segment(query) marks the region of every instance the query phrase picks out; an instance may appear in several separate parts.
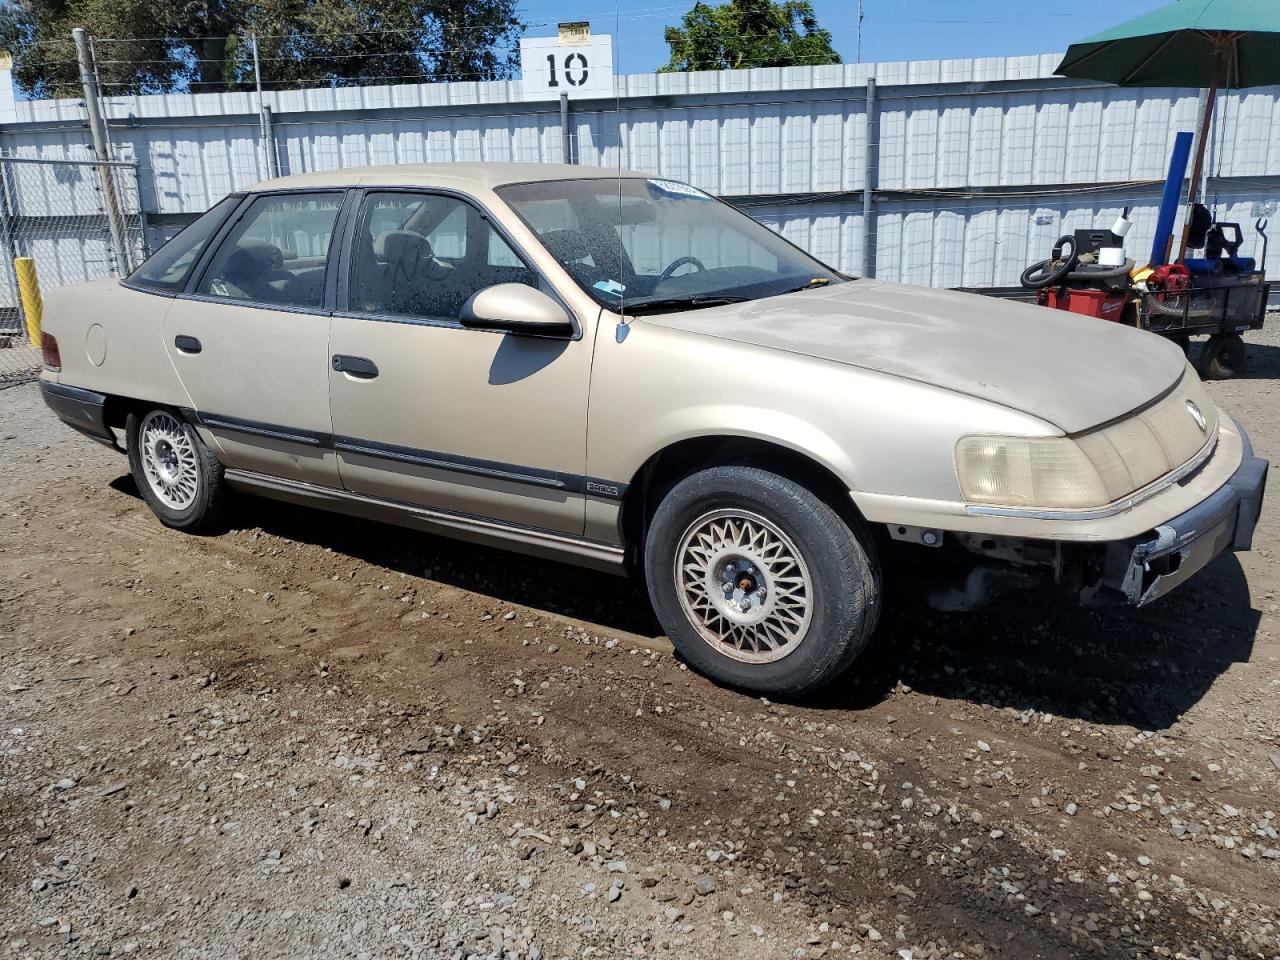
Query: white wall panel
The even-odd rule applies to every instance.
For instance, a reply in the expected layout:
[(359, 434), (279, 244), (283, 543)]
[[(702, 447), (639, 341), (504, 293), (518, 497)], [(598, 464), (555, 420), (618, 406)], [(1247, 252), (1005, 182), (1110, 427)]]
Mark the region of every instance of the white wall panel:
[(751, 113), (747, 106), (723, 107), (718, 157), (721, 193), (729, 195), (744, 195), (752, 192), (752, 181), (751, 174), (753, 163), (751, 151)]
[[(842, 189), (845, 174), (843, 129), (845, 124), (843, 111), (825, 110), (816, 114), (812, 120), (811, 139), (812, 145), (810, 186), (812, 190), (822, 192)], [(733, 192), (725, 188), (724, 193), (728, 194)]]
[(806, 192), (812, 189), (812, 110), (806, 105), (788, 105), (779, 108), (782, 118), (781, 193)]
[(877, 141), (873, 146), (878, 160), (878, 186), (887, 189), (900, 189), (906, 186), (907, 111), (904, 105), (885, 102), (878, 108)]
[[(939, 113), (939, 98), (925, 98), (914, 102), (905, 117), (903, 163), (905, 169), (903, 183), (937, 183)], [(895, 118), (900, 115), (895, 112)]]
[(1101, 135), (1097, 151), (1099, 163), (1094, 180), (1124, 180), (1130, 178), (1133, 167), (1133, 147), (1135, 136), (1136, 112), (1136, 100), (1131, 92), (1108, 91), (1104, 94), (1102, 112)]
[(659, 125), (660, 135), (660, 162), (658, 172), (664, 176), (679, 180), (689, 180), (691, 176), (690, 151), (690, 122), (688, 110), (678, 109), (664, 112)]
[[(1073, 198), (1047, 204), (1042, 201), (995, 202), (975, 199), (925, 206), (913, 201), (896, 201), (880, 204), (875, 226), (876, 276), (887, 281), (950, 287), (1017, 286), (1020, 274), (1028, 264), (1047, 257), (1056, 238), (1077, 229), (1108, 228), (1125, 205), (1111, 200), (1084, 200)], [(747, 211), (770, 227), (779, 230), (839, 270), (858, 274), (862, 264), (860, 203), (819, 203), (803, 207), (751, 206)], [(1254, 206), (1271, 198), (1264, 190), (1220, 196), (1219, 217), (1240, 222), (1246, 234), (1242, 254), (1255, 257), (1261, 248), (1252, 228)], [(1145, 260), (1150, 252), (1159, 196), (1152, 194), (1129, 205), (1136, 224), (1126, 240), (1126, 251), (1132, 258)], [(1280, 274), (1280, 245), (1272, 244), (1266, 266), (1273, 275)], [(838, 243), (831, 225), (841, 225)], [(801, 221), (810, 224), (807, 231), (798, 226)]]
[(974, 109), (971, 120), (969, 186), (992, 186), (1000, 182), (1003, 129), (1003, 110), (1000, 104), (985, 101)]
[(771, 113), (765, 108), (757, 108), (754, 113), (751, 159), (753, 170), (752, 194), (764, 194), (781, 193), (783, 180), (781, 151), (782, 137), (782, 120), (780, 116)]
[(1037, 98), (1034, 154), (1029, 181), (1049, 184), (1064, 183), (1067, 179), (1067, 148), (1070, 119), (1070, 103), (1063, 98), (1047, 97), (1042, 93)]
[[(751, 212), (844, 271), (861, 271), (863, 251), (861, 197), (866, 159), (865, 80), (877, 79), (878, 120), (874, 154), (879, 189), (899, 193), (877, 199), (873, 241), (879, 276), (947, 286), (1009, 285), (1028, 262), (1042, 257), (1059, 234), (1083, 226), (1106, 226), (1125, 203), (1133, 205), (1136, 223), (1128, 248), (1143, 259), (1149, 250), (1157, 196), (1175, 134), (1197, 125), (1196, 90), (1125, 90), (1052, 78), (1058, 55), (616, 77), (619, 101), (574, 102), (571, 132), (581, 162), (687, 180), (715, 194), (753, 199)], [(524, 102), (518, 81), (268, 92), (281, 173), (299, 173), (371, 164), (470, 162), (560, 162), (564, 159), (557, 103)], [(193, 214), (265, 176), (255, 96), (241, 93), (109, 98), (107, 105), (117, 157), (138, 162), (143, 209), (154, 214)], [(1208, 192), (1219, 213), (1250, 226), (1262, 204), (1280, 194), (1280, 101), (1275, 87), (1222, 96), (1211, 171), (1217, 178)], [(15, 156), (88, 159), (83, 104), (70, 99), (17, 103), (17, 122), (0, 130), (0, 150)], [(100, 202), (89, 178), (65, 171), (31, 202), (95, 213)], [(1113, 184), (1102, 196), (1093, 185)]]
[(1029, 183), (1035, 180), (1034, 164), (1038, 124), (1037, 95), (1032, 93), (1014, 93), (1008, 95), (1003, 106), (1003, 127), (1001, 143), (1001, 183)]
[(724, 192), (721, 174), (721, 156), (720, 119), (713, 110), (690, 111), (689, 145), (690, 167), (688, 181), (708, 192), (718, 194)]

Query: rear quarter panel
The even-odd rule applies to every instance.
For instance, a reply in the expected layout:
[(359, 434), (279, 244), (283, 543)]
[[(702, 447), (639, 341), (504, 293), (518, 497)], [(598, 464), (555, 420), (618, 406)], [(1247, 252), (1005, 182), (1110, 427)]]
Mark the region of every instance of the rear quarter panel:
[(163, 344), (163, 320), (175, 301), (171, 298), (130, 289), (112, 278), (52, 290), (46, 295), (42, 328), (57, 338), (62, 365), (57, 382), (110, 395), (176, 406), (191, 405)]

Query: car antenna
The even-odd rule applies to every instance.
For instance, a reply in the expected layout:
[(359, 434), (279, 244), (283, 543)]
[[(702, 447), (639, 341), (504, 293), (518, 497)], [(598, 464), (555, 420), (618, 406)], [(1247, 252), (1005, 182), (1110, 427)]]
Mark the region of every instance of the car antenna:
[[(629, 327), (629, 320), (625, 311), (625, 303), (626, 299), (623, 268), (625, 261), (622, 214), (623, 198), (623, 138), (620, 89), (616, 70), (613, 77), (615, 92), (615, 110), (617, 135), (618, 245), (618, 263), (619, 283), (622, 287), (619, 296), (619, 311), (620, 321), (616, 334), (619, 344), (625, 340)], [(621, 49), (621, 0), (615, 0), (615, 49)]]

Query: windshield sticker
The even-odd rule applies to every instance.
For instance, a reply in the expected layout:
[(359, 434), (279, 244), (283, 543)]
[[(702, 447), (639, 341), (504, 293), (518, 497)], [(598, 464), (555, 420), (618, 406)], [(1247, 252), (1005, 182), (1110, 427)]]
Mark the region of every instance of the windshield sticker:
[(712, 199), (709, 195), (690, 185), (676, 181), (659, 179), (649, 179), (648, 183), (654, 187), (666, 193), (676, 194), (706, 200)]
[(614, 296), (621, 297), (625, 290), (624, 285), (615, 280), (602, 280), (593, 284), (594, 288), (603, 292)]

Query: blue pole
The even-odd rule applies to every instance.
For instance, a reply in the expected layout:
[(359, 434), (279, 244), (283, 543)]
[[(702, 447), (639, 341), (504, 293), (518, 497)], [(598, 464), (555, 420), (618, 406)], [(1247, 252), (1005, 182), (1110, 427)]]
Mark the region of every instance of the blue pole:
[(1182, 188), (1193, 140), (1193, 134), (1189, 132), (1179, 132), (1176, 137), (1161, 201), (1150, 262), (1153, 267), (1165, 264), (1168, 258), (1173, 229), (1182, 192)]

